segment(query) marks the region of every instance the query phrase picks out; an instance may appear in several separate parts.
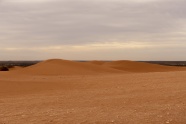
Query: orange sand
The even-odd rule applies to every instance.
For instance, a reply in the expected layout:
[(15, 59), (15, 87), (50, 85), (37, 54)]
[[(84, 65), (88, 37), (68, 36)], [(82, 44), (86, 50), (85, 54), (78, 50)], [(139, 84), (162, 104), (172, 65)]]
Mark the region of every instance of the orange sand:
[(125, 71), (132, 72), (162, 72), (173, 71), (177, 71), (186, 70), (186, 68), (182, 67), (181, 67), (165, 66), (156, 64), (152, 64), (143, 62), (137, 62), (126, 60), (122, 60), (118, 61), (104, 62), (98, 61), (96, 62), (92, 61), (91, 63), (95, 64), (99, 63), (103, 63), (99, 65), (103, 65), (103, 66), (112, 68)]
[[(175, 67), (169, 67), (150, 64), (127, 61), (107, 62), (100, 65), (95, 65), (91, 63), (83, 63), (64, 60), (48, 60), (26, 68), (18, 69), (8, 72), (0, 72), (0, 124), (110, 124), (112, 123), (119, 124), (185, 124), (186, 122), (186, 73), (185, 68)], [(156, 71), (163, 71), (164, 72), (153, 72)], [(137, 72), (144, 72), (142, 73), (135, 73)]]
[(22, 68), (24, 67), (19, 66), (15, 66), (12, 68), (10, 68), (10, 71), (15, 70), (17, 70)]
[(72, 61), (57, 59), (51, 59), (37, 64), (29, 67), (24, 68), (20, 70), (17, 70), (16, 73), (32, 74), (35, 75), (86, 75), (90, 74), (113, 73), (119, 73), (124, 72), (119, 70), (106, 67), (102, 67), (97, 65), (86, 63), (84, 63)]

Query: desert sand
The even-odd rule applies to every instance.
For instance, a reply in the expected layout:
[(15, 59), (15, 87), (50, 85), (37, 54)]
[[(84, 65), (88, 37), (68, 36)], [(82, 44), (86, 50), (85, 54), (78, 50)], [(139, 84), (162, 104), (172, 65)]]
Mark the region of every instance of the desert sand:
[(102, 66), (109, 67), (115, 69), (121, 70), (129, 72), (136, 72), (140, 73), (147, 72), (163, 72), (174, 71), (178, 71), (185, 70), (185, 68), (166, 66), (156, 64), (152, 64), (143, 62), (138, 62), (126, 60), (122, 60), (118, 61), (113, 61), (109, 62), (99, 61), (92, 61), (88, 63), (90, 63), (100, 65), (104, 65)]
[(172, 67), (129, 61), (124, 61), (102, 62), (97, 61), (89, 62), (76, 62), (58, 59), (51, 59), (26, 68), (17, 68), (8, 72), (0, 72), (0, 124), (186, 124), (186, 68), (182, 67)]

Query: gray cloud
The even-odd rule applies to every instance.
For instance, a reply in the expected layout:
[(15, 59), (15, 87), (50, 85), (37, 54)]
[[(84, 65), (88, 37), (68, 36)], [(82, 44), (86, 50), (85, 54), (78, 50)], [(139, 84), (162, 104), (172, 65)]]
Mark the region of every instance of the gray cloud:
[(185, 12), (186, 0), (163, 0), (165, 1), (155, 0), (140, 2), (136, 0), (129, 1), (125, 0), (52, 0), (41, 0), (29, 2), (25, 0), (0, 0), (0, 28), (1, 26), (0, 34), (1, 48), (11, 47), (22, 47), (26, 48), (33, 47), (42, 47), (62, 45), (80, 45), (96, 43), (103, 43), (118, 42), (125, 43), (138, 42), (147, 43), (156, 46), (163, 44), (179, 44), (181, 45), (176, 45), (178, 50), (182, 46), (186, 47), (186, 16)]

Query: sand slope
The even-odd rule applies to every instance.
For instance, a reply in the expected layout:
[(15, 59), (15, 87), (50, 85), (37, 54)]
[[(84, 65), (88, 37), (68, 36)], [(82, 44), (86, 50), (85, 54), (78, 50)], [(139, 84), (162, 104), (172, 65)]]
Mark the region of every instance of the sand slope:
[(41, 75), (82, 75), (93, 74), (110, 73), (120, 73), (124, 72), (124, 71), (113, 69), (108, 67), (104, 67), (87, 63), (83, 63), (79, 62), (65, 60), (59, 59), (51, 59), (39, 63), (35, 65), (33, 65), (13, 72), (28, 74)]
[(8, 69), (11, 71), (13, 71), (18, 70), (24, 68), (20, 66), (13, 66), (15, 67)]
[(105, 75), (91, 75), (85, 76), (81, 75), (75, 76), (48, 76), (44, 75), (40, 76), (31, 76), (19, 78), (5, 78), (0, 74), (0, 124), (186, 124), (185, 114), (186, 116), (186, 72), (168, 72), (146, 73), (140, 73)]
[[(102, 65), (95, 65), (92, 63), (87, 63), (75, 62), (64, 60), (55, 59), (51, 60), (48, 60), (26, 68), (18, 69), (8, 72), (0, 72), (0, 124), (170, 124), (186, 124), (185, 114), (186, 116), (186, 71), (178, 71), (178, 68), (169, 67), (151, 64), (126, 61), (118, 61), (105, 63)], [(131, 72), (154, 72), (152, 73), (127, 73), (119, 70), (127, 70)], [(174, 72), (156, 72), (155, 71), (165, 71), (172, 71)], [(112, 68), (114, 68), (120, 69), (118, 70)]]
[(177, 71), (186, 70), (186, 68), (180, 67), (165, 66), (156, 64), (152, 64), (143, 62), (138, 62), (125, 60), (121, 60), (119, 61), (105, 62), (103, 65), (103, 66), (112, 68), (125, 71), (132, 72), (160, 72), (173, 71)]

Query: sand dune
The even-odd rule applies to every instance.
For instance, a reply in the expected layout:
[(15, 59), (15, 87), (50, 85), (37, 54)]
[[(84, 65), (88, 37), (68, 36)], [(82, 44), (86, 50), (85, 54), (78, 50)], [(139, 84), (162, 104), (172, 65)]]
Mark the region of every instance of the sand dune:
[(165, 66), (156, 64), (152, 64), (143, 62), (127, 61), (126, 60), (116, 61), (107, 62), (105, 61), (96, 61), (82, 62), (78, 62), (66, 60), (58, 59), (50, 59), (31, 66), (25, 68), (17, 67), (14, 68), (10, 71), (17, 74), (21, 73), (22, 74), (44, 75), (82, 75), (97, 74), (122, 73), (141, 72), (145, 73), (146, 72), (158, 72), (175, 71), (179, 71), (186, 70), (186, 68), (182, 67), (177, 67)]
[[(186, 98), (186, 71), (181, 71), (176, 67), (169, 67), (151, 64), (128, 61), (119, 61), (102, 63), (98, 62), (83, 63), (57, 59), (51, 59), (53, 60), (48, 60), (29, 67), (13, 70), (9, 72), (0, 72), (0, 124), (79, 124), (142, 124), (186, 124), (186, 108), (185, 104)], [(126, 70), (130, 72), (151, 72), (149, 73), (125, 73)], [(158, 72), (154, 73), (154, 71), (167, 71), (165, 72)], [(175, 71), (173, 72), (167, 72), (169, 71)]]
[(160, 72), (173, 71), (177, 71), (186, 70), (186, 68), (180, 67), (164, 66), (165, 65), (152, 64), (143, 62), (139, 62), (124, 60), (122, 60), (120, 61), (105, 62), (103, 65), (103, 66), (112, 68), (125, 71), (132, 72)]
[(20, 66), (15, 66), (11, 68), (8, 70), (13, 71), (18, 70), (24, 68)]
[(95, 60), (93, 61), (89, 61), (85, 63), (89, 63), (98, 65), (102, 65), (107, 62), (103, 61), (99, 61)]
[(35, 65), (33, 65), (13, 72), (28, 74), (41, 75), (82, 75), (93, 74), (110, 73), (124, 73), (124, 71), (119, 70), (110, 68), (108, 67), (102, 67), (100, 66), (87, 63), (84, 63), (72, 61), (57, 59), (50, 59), (52, 60), (47, 60), (39, 63)]

